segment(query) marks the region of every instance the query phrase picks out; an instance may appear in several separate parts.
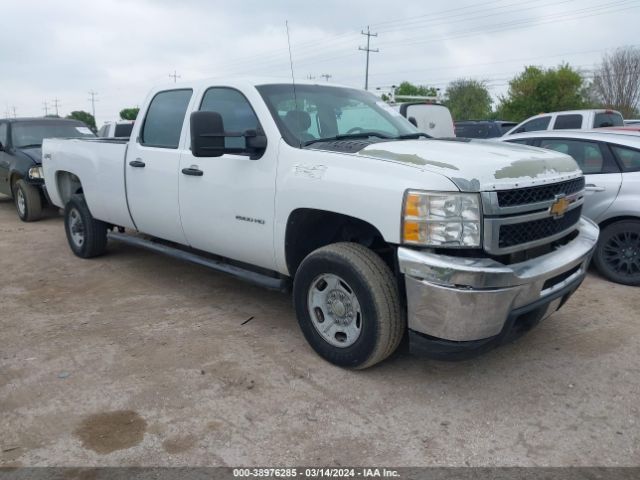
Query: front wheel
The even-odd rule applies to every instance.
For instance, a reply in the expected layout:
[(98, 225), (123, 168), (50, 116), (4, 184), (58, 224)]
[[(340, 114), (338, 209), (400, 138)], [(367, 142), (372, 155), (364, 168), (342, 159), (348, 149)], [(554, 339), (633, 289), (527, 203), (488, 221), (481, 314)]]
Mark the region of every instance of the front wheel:
[(102, 254), (106, 251), (107, 237), (107, 226), (104, 222), (94, 219), (89, 210), (83, 195), (73, 195), (65, 207), (64, 216), (66, 233), (69, 245), (74, 254), (82, 258), (91, 258)]
[(405, 317), (400, 305), (399, 294), (392, 272), (379, 256), (362, 245), (344, 242), (325, 246), (313, 252), (304, 259), (295, 275), (293, 296), (298, 321), (307, 341), (318, 354), (337, 366), (359, 369), (367, 368), (383, 360), (395, 351), (401, 340), (405, 330)]
[(31, 222), (40, 219), (42, 215), (42, 202), (38, 188), (20, 179), (15, 184), (13, 193), (16, 210), (20, 219), (25, 222)]
[(640, 220), (626, 220), (613, 223), (604, 228), (601, 232), (594, 258), (595, 265), (600, 273), (611, 281), (628, 285), (640, 285)]

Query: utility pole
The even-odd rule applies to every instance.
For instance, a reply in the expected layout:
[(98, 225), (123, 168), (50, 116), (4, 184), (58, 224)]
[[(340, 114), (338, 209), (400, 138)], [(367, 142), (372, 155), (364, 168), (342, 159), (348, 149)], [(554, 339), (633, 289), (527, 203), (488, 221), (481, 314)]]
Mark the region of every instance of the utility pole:
[(16, 107), (17, 106), (12, 106), (13, 116), (15, 118), (17, 118)]
[(88, 92), (91, 98), (88, 100), (91, 102), (92, 106), (92, 114), (95, 121), (95, 102), (97, 101), (95, 98), (97, 94), (98, 93), (92, 90)]
[(45, 117), (48, 116), (48, 102), (45, 100), (43, 103), (43, 108), (45, 115)]
[(55, 115), (58, 116), (59, 116), (59, 114), (58, 107), (61, 106), (58, 99), (57, 100), (57, 96), (53, 101), (53, 106), (55, 110)]
[(174, 69), (174, 73), (169, 75), (170, 78), (173, 78), (174, 82), (175, 83), (176, 83), (178, 78), (181, 78), (181, 76), (177, 74), (177, 71), (175, 70)]
[(323, 75), (320, 75), (323, 79), (324, 77), (327, 83), (329, 80), (332, 76), (331, 74), (321, 74)]
[(311, 74), (308, 74), (307, 77), (308, 80), (314, 80), (316, 77)]
[(365, 82), (365, 90), (368, 90), (369, 63), (369, 57), (371, 51), (375, 53), (379, 52), (379, 49), (370, 49), (370, 38), (379, 36), (377, 33), (371, 33), (368, 25), (367, 27), (367, 31), (361, 31), (361, 34), (367, 36), (367, 44), (366, 48), (360, 47), (358, 49), (366, 52), (366, 59)]

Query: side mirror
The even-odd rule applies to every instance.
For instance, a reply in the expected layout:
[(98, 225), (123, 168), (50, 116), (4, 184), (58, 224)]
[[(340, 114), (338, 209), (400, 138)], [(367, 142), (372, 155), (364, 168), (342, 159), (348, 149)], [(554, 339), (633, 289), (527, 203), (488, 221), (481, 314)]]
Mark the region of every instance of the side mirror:
[(416, 121), (415, 117), (408, 117), (408, 121), (416, 127), (418, 127), (417, 120)]
[(219, 113), (210, 111), (196, 111), (191, 113), (190, 120), (191, 146), (192, 154), (196, 157), (217, 157), (222, 156), (225, 152), (225, 135), (222, 117)]
[[(243, 132), (225, 132), (222, 117), (218, 112), (206, 111), (198, 111), (191, 114), (191, 148), (192, 152), (195, 157), (218, 157), (227, 153), (231, 154), (248, 155), (250, 159), (254, 160), (260, 158), (267, 146), (267, 137), (260, 131), (251, 129)], [(226, 137), (233, 138), (243, 137), (245, 142), (245, 147), (225, 147), (225, 139)]]

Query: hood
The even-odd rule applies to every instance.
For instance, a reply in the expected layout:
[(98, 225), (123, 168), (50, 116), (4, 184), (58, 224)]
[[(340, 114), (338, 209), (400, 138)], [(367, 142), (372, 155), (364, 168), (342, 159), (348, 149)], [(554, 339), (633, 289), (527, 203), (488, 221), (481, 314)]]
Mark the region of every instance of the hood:
[(19, 155), (32, 161), (36, 164), (41, 164), (42, 160), (42, 149), (39, 147), (29, 148), (23, 149), (17, 148), (16, 151)]
[(431, 140), (411, 140), (387, 142), (371, 144), (359, 151), (357, 155), (408, 165), (423, 170), (441, 174), (452, 180), (461, 191), (472, 192), (498, 190), (537, 185), (581, 176), (582, 173), (577, 164), (569, 155), (533, 147), (482, 140)]

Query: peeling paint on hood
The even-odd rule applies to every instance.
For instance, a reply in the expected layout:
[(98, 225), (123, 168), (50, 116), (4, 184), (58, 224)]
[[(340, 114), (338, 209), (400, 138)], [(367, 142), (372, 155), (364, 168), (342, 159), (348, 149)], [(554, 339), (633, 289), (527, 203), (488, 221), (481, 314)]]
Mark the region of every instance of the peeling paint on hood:
[(446, 176), (453, 181), (460, 190), (472, 192), (494, 190), (543, 184), (581, 176), (582, 174), (577, 164), (570, 156), (560, 153), (521, 145), (479, 140), (474, 140), (467, 142), (455, 142), (430, 139), (384, 142), (370, 145), (359, 151), (356, 155), (402, 164), (423, 170), (435, 172)]

